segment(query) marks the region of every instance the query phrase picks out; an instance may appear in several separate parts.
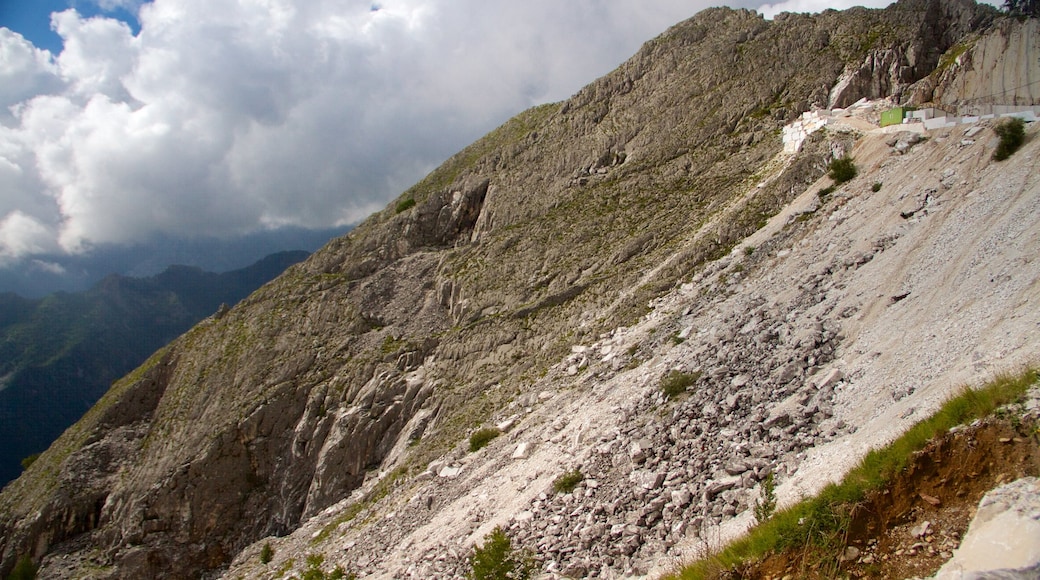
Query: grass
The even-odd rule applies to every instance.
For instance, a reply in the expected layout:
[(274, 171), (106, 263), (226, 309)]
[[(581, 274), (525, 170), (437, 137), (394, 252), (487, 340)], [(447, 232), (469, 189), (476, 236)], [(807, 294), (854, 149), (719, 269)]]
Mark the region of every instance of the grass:
[(715, 554), (687, 565), (677, 574), (665, 578), (690, 580), (715, 577), (721, 572), (761, 558), (769, 553), (812, 546), (829, 550), (842, 549), (841, 540), (853, 506), (864, 499), (867, 493), (880, 489), (897, 474), (908, 466), (915, 453), (924, 448), (928, 441), (952, 428), (992, 414), (998, 407), (1016, 401), (1039, 379), (1037, 369), (1030, 368), (1016, 375), (1000, 375), (980, 389), (964, 388), (958, 395), (950, 399), (932, 416), (918, 423), (886, 447), (870, 451), (862, 460), (840, 483), (827, 485), (816, 497), (806, 499), (774, 514), (763, 523), (755, 527), (746, 535)]
[(396, 204), (395, 209), (395, 214), (399, 214), (415, 206), (416, 205), (416, 201), (413, 197), (409, 197), (402, 200)]
[(465, 577), (470, 580), (490, 580), (525, 579), (530, 577), (535, 568), (534, 562), (529, 553), (517, 550), (512, 547), (510, 539), (500, 527), (497, 527), (485, 537), (483, 545), (475, 547), (469, 558), (470, 569)]
[(663, 376), (659, 385), (660, 390), (665, 394), (668, 399), (673, 399), (684, 393), (688, 387), (694, 385), (701, 375), (699, 371), (689, 373), (673, 369)]
[(553, 489), (558, 493), (571, 493), (580, 482), (584, 480), (584, 476), (580, 470), (576, 469), (565, 473), (556, 478), (553, 483)]
[(485, 427), (487, 428), (482, 428), (472, 433), (469, 439), (469, 448), (470, 452), (475, 452), (481, 449), (490, 443), (490, 441), (499, 436), (501, 433), (497, 428), (491, 427)]

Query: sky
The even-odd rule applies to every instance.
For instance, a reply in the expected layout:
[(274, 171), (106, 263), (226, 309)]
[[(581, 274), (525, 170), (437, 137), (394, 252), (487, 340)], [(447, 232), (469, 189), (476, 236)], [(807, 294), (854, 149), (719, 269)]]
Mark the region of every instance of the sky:
[[(154, 239), (233, 238), (281, 228), (333, 228), (355, 223), (383, 206), (449, 156), (530, 105), (563, 100), (633, 55), (641, 44), (710, 4), (707, 0), (531, 0), (510, 2), (485, 0), (0, 0), (0, 271), (29, 263), (59, 271), (53, 256), (84, 256), (105, 247), (136, 244)], [(768, 17), (784, 10), (807, 12), (842, 7), (840, 3), (800, 0), (768, 5), (752, 0), (739, 0), (730, 6), (757, 9)]]

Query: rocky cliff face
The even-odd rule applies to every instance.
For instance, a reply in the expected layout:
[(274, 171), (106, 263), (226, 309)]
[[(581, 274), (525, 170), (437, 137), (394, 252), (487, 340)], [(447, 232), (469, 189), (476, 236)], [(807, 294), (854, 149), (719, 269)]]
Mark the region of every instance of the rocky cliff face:
[[(910, 0), (881, 11), (857, 10), (763, 20), (752, 12), (710, 8), (648, 43), (632, 59), (565, 102), (528, 110), (458, 154), (384, 210), (224, 314), (201, 323), (125, 379), (0, 496), (1, 573), (24, 554), (43, 560), (47, 577), (195, 577), (234, 564), (229, 576), (274, 576), (302, 563), (310, 550), (369, 575), (428, 577), (458, 573), (466, 547), (495, 524), (511, 525), (514, 537), (539, 552), (546, 570), (632, 572), (709, 526), (745, 509), (758, 477), (781, 468), (797, 482), (798, 455), (850, 433), (851, 419), (834, 417), (844, 373), (830, 368), (851, 332), (872, 333), (876, 326), (848, 326), (858, 311), (876, 317), (881, 306), (852, 302), (843, 291), (903, 234), (877, 231), (868, 238), (814, 238), (793, 269), (770, 275), (771, 259), (850, 215), (805, 207), (791, 228), (760, 233), (815, 183), (832, 157), (852, 151), (859, 134), (838, 130), (814, 137), (795, 157), (782, 154), (778, 128), (812, 106), (827, 106), (839, 81), (871, 62), (865, 83), (846, 83), (841, 99), (886, 96), (932, 72), (942, 52), (992, 18), (992, 10), (969, 3)], [(657, 379), (673, 366), (695, 378), (695, 394), (671, 404), (656, 390)], [(514, 430), (480, 455), (465, 455), (466, 438), (474, 427), (496, 422)], [(561, 469), (577, 467), (590, 476), (581, 493), (539, 497)], [(927, 179), (892, 192), (923, 217), (938, 197)], [(271, 568), (259, 563), (257, 540), (287, 535)], [(749, 252), (747, 263), (726, 256), (749, 235), (762, 237)], [(875, 144), (872, 172), (883, 175), (888, 147)], [(752, 292), (746, 268), (778, 285)], [(620, 552), (587, 552), (608, 536)], [(904, 289), (871, 287), (869, 291), (900, 295)]]

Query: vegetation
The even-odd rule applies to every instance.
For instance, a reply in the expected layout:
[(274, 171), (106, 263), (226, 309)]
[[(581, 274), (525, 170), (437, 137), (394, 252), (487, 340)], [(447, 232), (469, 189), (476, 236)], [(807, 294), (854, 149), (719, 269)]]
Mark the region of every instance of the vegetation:
[(584, 476), (580, 470), (576, 469), (565, 473), (556, 478), (553, 483), (553, 489), (558, 493), (571, 493), (580, 482), (584, 480)]
[(949, 400), (932, 416), (914, 425), (902, 436), (886, 447), (869, 452), (863, 459), (840, 483), (827, 485), (816, 497), (806, 499), (775, 514), (751, 530), (749, 534), (713, 555), (693, 563), (681, 570), (677, 577), (683, 580), (707, 578), (715, 571), (734, 569), (743, 563), (762, 558), (767, 553), (812, 547), (823, 550), (837, 551), (843, 549), (843, 540), (853, 507), (865, 498), (867, 493), (880, 489), (897, 474), (908, 466), (914, 454), (925, 447), (928, 441), (956, 426), (990, 415), (1000, 406), (1018, 400), (1030, 386), (1040, 379), (1036, 369), (1031, 368), (1019, 374), (999, 376), (979, 390), (964, 388), (960, 395)]
[(776, 506), (775, 487), (774, 475), (770, 472), (762, 482), (762, 498), (755, 500), (754, 513), (757, 522), (762, 523), (769, 519), (775, 511)]
[(28, 470), (33, 463), (40, 457), (41, 453), (34, 453), (22, 459), (20, 463), (23, 470)]
[(848, 156), (832, 160), (828, 167), (828, 175), (837, 186), (851, 180), (857, 175), (858, 171), (852, 158)]
[(398, 202), (395, 208), (395, 214), (399, 214), (415, 206), (416, 205), (416, 201), (413, 197), (409, 197)]
[(668, 399), (672, 399), (684, 393), (688, 387), (694, 385), (701, 375), (699, 371), (689, 373), (673, 369), (661, 378), (659, 387)]
[(997, 161), (1002, 161), (1008, 158), (1019, 149), (1024, 142), (1025, 137), (1024, 130), (1024, 121), (1020, 118), (1012, 117), (996, 125), (994, 129), (1000, 139), (998, 145), (993, 154), (993, 159)]
[(871, 188), (872, 192), (877, 192), (881, 190), (882, 186), (882, 182), (874, 182)]
[(817, 194), (820, 200), (826, 200), (829, 195), (835, 191), (836, 187), (832, 185), (818, 191)]
[(25, 555), (20, 558), (11, 572), (7, 577), (7, 580), (32, 580), (36, 578), (38, 567), (33, 562), (30, 556)]
[(469, 448), (470, 452), (475, 452), (486, 446), (493, 439), (500, 435), (500, 431), (494, 427), (485, 427), (487, 428), (482, 428), (472, 433), (469, 439)]
[(311, 554), (306, 557), (307, 566), (303, 573), (297, 580), (356, 580), (356, 575), (352, 573), (347, 573), (342, 567), (337, 566), (330, 572), (325, 572), (322, 568), (324, 561), (324, 557), (320, 554)]
[(1040, 0), (1005, 0), (1003, 7), (1010, 15), (1024, 17), (1040, 18)]
[(483, 546), (475, 547), (468, 560), (471, 568), (466, 577), (471, 580), (505, 580), (510, 579), (521, 580), (530, 578), (535, 568), (531, 555), (527, 552), (515, 550), (512, 546), (510, 539), (500, 527), (496, 527), (493, 531), (486, 536)]
[(262, 564), (267, 564), (273, 559), (274, 551), (269, 542), (265, 543), (261, 549), (259, 557)]

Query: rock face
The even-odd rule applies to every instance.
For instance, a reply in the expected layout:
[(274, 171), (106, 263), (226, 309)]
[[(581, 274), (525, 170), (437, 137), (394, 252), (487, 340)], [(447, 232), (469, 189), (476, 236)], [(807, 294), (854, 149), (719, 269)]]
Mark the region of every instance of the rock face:
[(965, 537), (951, 559), (935, 576), (936, 580), (999, 578), (1035, 578), (1040, 576), (1040, 480), (1034, 478), (1024, 478), (990, 491), (983, 499)]
[[(825, 211), (814, 186), (832, 157), (853, 149), (858, 133), (817, 131), (794, 156), (782, 154), (779, 128), (812, 106), (824, 106), (843, 72), (877, 50), (913, 52), (925, 44), (943, 50), (994, 13), (967, 2), (910, 1), (884, 10), (781, 16), (771, 23), (748, 11), (710, 8), (648, 43), (631, 60), (563, 103), (528, 110), (455, 156), (387, 208), (219, 317), (204, 321), (123, 381), (0, 496), (0, 574), (24, 554), (43, 561), (43, 577), (189, 578), (228, 569), (227, 576), (272, 577), (302, 564), (313, 550), (366, 576), (458, 576), (469, 546), (498, 524), (537, 554), (545, 571), (606, 576), (638, 573), (717, 523), (729, 521), (753, 503), (757, 482), (773, 471), (794, 483), (814, 448), (856, 433), (846, 408), (848, 386), (869, 376), (892, 404), (915, 389), (838, 359), (850, 334), (868, 337), (888, 311), (863, 296), (904, 294), (901, 309), (926, 293), (914, 271), (892, 289), (865, 276), (903, 236), (919, 235), (908, 229), (970, 193), (983, 146), (962, 153), (945, 198), (922, 164), (878, 196), (837, 195)], [(887, 211), (888, 198), (916, 210), (866, 234), (837, 228)], [(475, 427), (497, 424), (502, 435), (471, 455), (465, 442)], [(884, 179), (890, 147), (875, 139), (868, 174)], [(685, 376), (688, 386), (671, 401), (656, 385), (671, 370)], [(898, 163), (920, 165), (923, 150), (942, 159), (938, 139), (910, 148)], [(570, 493), (553, 493), (552, 479), (575, 468), (585, 477)], [(920, 54), (899, 82), (919, 80), (932, 56)], [(258, 541), (277, 545), (270, 569), (260, 562)], [(788, 278), (751, 292), (775, 268)], [(842, 234), (830, 241), (819, 230), (831, 227)]]
[(920, 101), (932, 101), (947, 107), (960, 103), (980, 107), (996, 105), (1029, 105), (1040, 102), (1040, 63), (1036, 57), (1040, 50), (1040, 21), (1034, 18), (1019, 22), (1014, 20), (1003, 20), (992, 32), (983, 36), (970, 36), (960, 41), (951, 52), (940, 69), (920, 82)]

